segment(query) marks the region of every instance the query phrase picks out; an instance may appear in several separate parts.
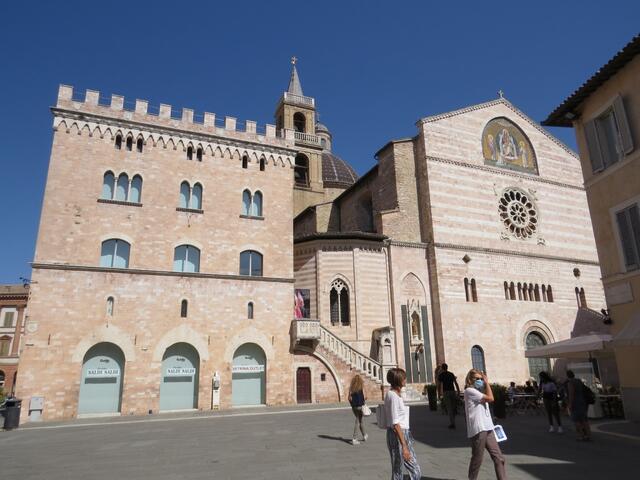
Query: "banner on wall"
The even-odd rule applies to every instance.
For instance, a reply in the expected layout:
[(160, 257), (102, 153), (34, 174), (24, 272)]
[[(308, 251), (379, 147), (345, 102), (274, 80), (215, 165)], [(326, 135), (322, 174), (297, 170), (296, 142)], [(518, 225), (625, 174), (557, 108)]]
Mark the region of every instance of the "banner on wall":
[(260, 373), (264, 372), (265, 368), (264, 365), (234, 365), (232, 368), (232, 373)]
[(306, 319), (310, 318), (310, 289), (295, 289), (294, 296), (294, 319)]

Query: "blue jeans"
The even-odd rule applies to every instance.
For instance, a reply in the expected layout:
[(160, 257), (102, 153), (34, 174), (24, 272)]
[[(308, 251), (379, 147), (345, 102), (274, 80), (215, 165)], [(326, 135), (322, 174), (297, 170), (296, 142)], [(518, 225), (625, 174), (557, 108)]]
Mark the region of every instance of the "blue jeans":
[(387, 428), (387, 445), (391, 456), (392, 474), (392, 480), (403, 480), (402, 468), (403, 464), (408, 473), (411, 480), (420, 480), (421, 476), (421, 468), (416, 457), (413, 445), (414, 441), (409, 429), (402, 429), (405, 441), (411, 454), (411, 459), (408, 461), (403, 459), (402, 452), (402, 445), (399, 441), (393, 428)]

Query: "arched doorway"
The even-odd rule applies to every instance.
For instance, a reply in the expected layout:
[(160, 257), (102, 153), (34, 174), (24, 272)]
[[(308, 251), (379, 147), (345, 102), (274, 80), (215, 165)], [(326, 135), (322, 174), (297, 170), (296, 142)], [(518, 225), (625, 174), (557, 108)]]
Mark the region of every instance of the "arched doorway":
[[(541, 371), (550, 372), (550, 363), (549, 359), (537, 357), (539, 358), (528, 358), (529, 370), (529, 375), (532, 377), (537, 379)], [(544, 337), (538, 332), (533, 332), (527, 333), (526, 342), (526, 350), (546, 345), (547, 343)]]
[(299, 367), (296, 372), (296, 383), (297, 399), (297, 403), (311, 403), (312, 399), (311, 394), (311, 371), (309, 367)]
[(104, 342), (95, 345), (88, 350), (84, 357), (83, 362), (78, 407), (78, 414), (91, 414), (118, 413), (121, 409), (121, 405), (125, 357), (121, 349), (113, 343)]
[(160, 390), (160, 411), (191, 409), (197, 408), (199, 368), (199, 354), (194, 347), (186, 343), (176, 343), (169, 347), (165, 352), (163, 357)]
[(232, 370), (232, 406), (261, 405), (266, 403), (266, 357), (264, 351), (257, 345), (250, 342), (239, 347), (234, 354)]

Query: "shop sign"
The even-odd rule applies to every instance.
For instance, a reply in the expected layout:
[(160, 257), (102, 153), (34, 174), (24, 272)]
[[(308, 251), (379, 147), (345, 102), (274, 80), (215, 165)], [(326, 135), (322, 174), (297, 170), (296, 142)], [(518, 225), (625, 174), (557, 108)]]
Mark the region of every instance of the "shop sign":
[(196, 372), (196, 368), (176, 367), (167, 368), (166, 376), (170, 377), (187, 376), (194, 376)]
[(264, 372), (265, 368), (264, 365), (234, 365), (232, 368), (232, 373), (260, 373)]
[(87, 370), (85, 377), (88, 378), (95, 378), (114, 377), (118, 377), (120, 374), (120, 370), (117, 368), (92, 368)]

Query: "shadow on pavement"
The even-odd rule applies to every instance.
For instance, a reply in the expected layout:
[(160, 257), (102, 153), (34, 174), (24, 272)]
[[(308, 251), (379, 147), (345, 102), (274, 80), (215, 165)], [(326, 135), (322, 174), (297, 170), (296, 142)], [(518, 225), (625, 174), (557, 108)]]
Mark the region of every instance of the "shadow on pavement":
[[(628, 441), (603, 434), (594, 433), (592, 442), (577, 442), (572, 422), (566, 416), (562, 418), (565, 433), (561, 435), (556, 433), (549, 433), (547, 419), (542, 415), (525, 415), (521, 416), (510, 416), (494, 423), (503, 425), (509, 439), (499, 445), (507, 458), (507, 468), (516, 468), (538, 479), (557, 478), (567, 479), (606, 478), (611, 474), (611, 469), (614, 465), (618, 478), (632, 478), (638, 473), (630, 468), (634, 461), (633, 451)], [(426, 406), (416, 406), (411, 408), (411, 430), (415, 440), (436, 449), (459, 448), (468, 449), (467, 462), (471, 455), (470, 443), (468, 439), (464, 414), (457, 414), (455, 431), (447, 429), (448, 419), (439, 412), (430, 412)], [(483, 464), (493, 469), (490, 457), (485, 453)]]
[(351, 443), (351, 439), (346, 438), (342, 437), (319, 434), (318, 437), (324, 439), (339, 441), (349, 444)]

